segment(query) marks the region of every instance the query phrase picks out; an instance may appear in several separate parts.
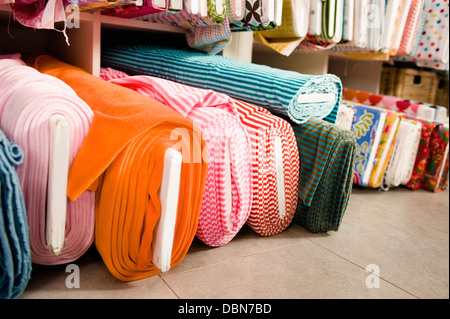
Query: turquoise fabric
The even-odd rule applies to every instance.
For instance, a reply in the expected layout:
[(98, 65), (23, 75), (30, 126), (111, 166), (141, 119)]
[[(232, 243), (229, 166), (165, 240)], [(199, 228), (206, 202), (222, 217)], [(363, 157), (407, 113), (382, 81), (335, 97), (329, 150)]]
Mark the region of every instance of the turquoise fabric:
[[(172, 81), (205, 89), (210, 89), (267, 109), (274, 114), (288, 116), (294, 123), (304, 123), (310, 118), (318, 118), (335, 124), (338, 109), (342, 96), (342, 84), (339, 78), (334, 75), (305, 75), (297, 72), (284, 70), (262, 65), (237, 61), (220, 55), (212, 56), (189, 48), (160, 45), (136, 44), (115, 44), (105, 44), (102, 48), (102, 67), (109, 67), (120, 70), (132, 75), (149, 75), (167, 79)], [(302, 103), (298, 100), (300, 95), (310, 93), (330, 93), (335, 95), (333, 101), (325, 103)]]
[(9, 141), (0, 129), (0, 239), (0, 299), (14, 299), (20, 296), (24, 290), (30, 278), (32, 262), (31, 261), (31, 256), (29, 234), (26, 211), (21, 188), (15, 169), (16, 166), (22, 163), (23, 156), (22, 151), (17, 145)]

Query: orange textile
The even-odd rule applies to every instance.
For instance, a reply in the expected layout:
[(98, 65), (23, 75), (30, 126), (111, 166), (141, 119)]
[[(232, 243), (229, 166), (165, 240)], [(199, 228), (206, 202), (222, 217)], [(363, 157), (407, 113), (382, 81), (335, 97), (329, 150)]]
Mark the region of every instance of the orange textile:
[(161, 271), (152, 263), (152, 242), (155, 228), (160, 216), (161, 205), (158, 191), (161, 183), (165, 151), (170, 147), (180, 151), (183, 157), (180, 180), (178, 204), (170, 268), (174, 267), (183, 259), (191, 244), (196, 232), (207, 169), (207, 164), (200, 154), (205, 145), (200, 131), (195, 129), (192, 122), (163, 104), (131, 90), (109, 83), (78, 68), (46, 55), (35, 58), (32, 65), (41, 72), (57, 77), (68, 84), (94, 111), (94, 118), (86, 139), (69, 170), (68, 195), (70, 199), (74, 200), (87, 189), (96, 190), (95, 244), (107, 267), (114, 276), (123, 281), (130, 281), (155, 275)]

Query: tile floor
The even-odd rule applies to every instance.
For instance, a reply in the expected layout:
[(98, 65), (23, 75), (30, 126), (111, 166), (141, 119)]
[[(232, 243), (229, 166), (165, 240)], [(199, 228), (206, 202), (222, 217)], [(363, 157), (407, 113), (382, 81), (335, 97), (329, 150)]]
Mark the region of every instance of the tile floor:
[[(121, 282), (110, 274), (96, 250), (92, 248), (80, 259), (74, 262), (80, 268), (80, 288), (66, 288), (66, 279), (69, 274), (65, 265), (51, 267), (34, 265), (31, 280), (21, 298), (85, 298), (104, 299), (108, 298), (197, 299), (233, 298), (292, 299), (336, 299), (449, 299), (449, 192), (433, 193), (423, 190), (413, 192), (405, 188), (397, 188), (386, 192), (370, 189), (354, 188), (347, 211), (339, 231), (325, 234), (313, 234), (296, 224), (291, 225), (285, 232), (272, 237), (261, 237), (245, 226), (230, 243), (218, 248), (211, 248), (196, 240), (182, 262), (167, 273), (132, 282)], [(365, 271), (369, 264), (378, 269), (379, 277)]]

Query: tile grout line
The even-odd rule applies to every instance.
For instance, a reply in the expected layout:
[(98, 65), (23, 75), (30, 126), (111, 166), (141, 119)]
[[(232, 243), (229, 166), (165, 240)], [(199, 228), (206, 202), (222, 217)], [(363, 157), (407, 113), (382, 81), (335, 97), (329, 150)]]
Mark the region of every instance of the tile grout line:
[[(335, 252), (323, 246), (308, 238), (305, 238), (309, 241), (315, 245), (316, 245), (331, 253), (340, 258), (352, 264), (365, 271), (365, 268), (350, 260), (343, 256), (342, 256)], [(414, 297), (418, 299), (423, 299), (410, 292), (386, 279), (381, 276), (377, 276), (377, 277), (386, 282), (397, 288)]]
[(158, 274), (158, 275), (169, 289), (174, 293), (177, 299), (181, 299), (181, 298), (174, 290), (161, 275), (162, 274)]

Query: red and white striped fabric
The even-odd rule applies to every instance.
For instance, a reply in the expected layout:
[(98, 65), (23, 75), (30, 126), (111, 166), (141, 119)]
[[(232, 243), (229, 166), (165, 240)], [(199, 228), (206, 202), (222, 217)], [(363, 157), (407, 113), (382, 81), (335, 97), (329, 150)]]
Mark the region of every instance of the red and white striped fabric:
[(294, 217), (298, 200), (299, 154), (294, 132), (288, 121), (273, 115), (266, 109), (240, 101), (235, 100), (239, 115), (249, 134), (252, 147), (253, 196), (251, 212), (246, 224), (257, 233), (263, 236), (274, 235), (283, 231), (289, 226)]
[(167, 80), (149, 76), (128, 76), (124, 73), (109, 69), (102, 69), (101, 77), (108, 80), (112, 83), (129, 88), (158, 101), (170, 107), (191, 120), (201, 131), (207, 147), (203, 152), (203, 158), (208, 164), (208, 168), (198, 225), (196, 237), (208, 245), (215, 247), (223, 245), (231, 241), (247, 220), (250, 213), (252, 196), (251, 149), (249, 135), (240, 120), (234, 101), (228, 96), (208, 90), (191, 87)]

